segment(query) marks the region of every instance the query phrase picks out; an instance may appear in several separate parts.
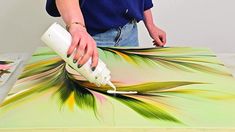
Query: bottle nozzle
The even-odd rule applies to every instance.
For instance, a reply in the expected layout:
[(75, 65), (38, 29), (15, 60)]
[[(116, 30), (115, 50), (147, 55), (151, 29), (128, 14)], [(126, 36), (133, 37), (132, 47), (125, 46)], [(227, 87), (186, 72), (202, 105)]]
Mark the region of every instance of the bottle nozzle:
[(106, 83), (110, 86), (116, 91), (116, 88), (111, 81), (109, 81)]

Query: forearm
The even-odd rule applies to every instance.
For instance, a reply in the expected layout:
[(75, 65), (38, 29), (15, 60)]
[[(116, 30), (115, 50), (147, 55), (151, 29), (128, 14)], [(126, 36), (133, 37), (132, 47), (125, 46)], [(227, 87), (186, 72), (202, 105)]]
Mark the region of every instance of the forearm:
[(149, 9), (145, 11), (144, 14), (144, 23), (150, 35), (154, 41), (153, 40), (154, 44), (154, 45), (159, 46), (164, 46), (166, 43), (166, 35), (165, 31), (164, 31), (161, 29), (156, 26), (158, 25), (155, 25), (152, 14), (151, 9)]
[(149, 10), (144, 11), (144, 23), (148, 31), (153, 27), (157, 25), (154, 24), (154, 22), (152, 14), (151, 9), (147, 9)]
[(64, 20), (65, 24), (69, 25), (70, 24), (73, 22), (79, 22), (83, 24), (84, 26), (85, 24), (84, 19), (80, 8), (79, 1), (80, 0), (56, 0), (56, 5), (60, 13), (63, 20)]

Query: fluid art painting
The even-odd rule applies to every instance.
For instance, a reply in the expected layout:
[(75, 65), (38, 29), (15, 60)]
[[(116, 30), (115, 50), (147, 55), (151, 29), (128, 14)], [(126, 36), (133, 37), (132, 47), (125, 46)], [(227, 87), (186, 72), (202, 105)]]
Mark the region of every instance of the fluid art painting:
[(129, 95), (113, 94), (109, 94), (105, 91), (112, 89), (108, 86), (99, 87), (90, 83), (68, 65), (50, 49), (46, 47), (40, 47), (33, 55), (31, 59), (26, 65), (23, 72), (5, 100), (0, 104), (0, 128), (62, 128), (107, 127), (135, 127), (139, 128), (154, 127), (231, 127), (235, 126), (235, 80), (228, 70), (216, 57), (210, 50), (202, 48), (178, 47), (152, 48), (133, 48), (129, 47), (125, 48), (117, 47), (99, 47), (99, 56), (107, 65), (111, 72), (111, 80), (118, 90), (125, 91), (138, 91), (138, 94)]
[(9, 64), (13, 62), (7, 61), (0, 61), (0, 85), (4, 84), (3, 83), (3, 78), (7, 78), (2, 76), (6, 76), (4, 75), (8, 74), (11, 72), (9, 71), (10, 67)]
[(6, 59), (6, 57), (1, 57), (1, 54), (0, 56), (0, 86), (1, 86), (8, 80), (11, 75), (15, 70), (20, 62), (18, 59)]

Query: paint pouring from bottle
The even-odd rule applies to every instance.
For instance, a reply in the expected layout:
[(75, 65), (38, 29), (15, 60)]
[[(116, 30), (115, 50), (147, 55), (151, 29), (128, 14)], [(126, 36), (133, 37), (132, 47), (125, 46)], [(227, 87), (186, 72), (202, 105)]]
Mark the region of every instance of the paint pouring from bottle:
[(139, 92), (135, 91), (120, 91), (112, 90), (108, 90), (107, 93), (112, 94), (137, 94)]
[(91, 83), (93, 83), (97, 85), (99, 88), (101, 85), (105, 85), (107, 84), (115, 90), (117, 88), (112, 84), (111, 79), (111, 72), (108, 68), (106, 64), (100, 59), (98, 59), (98, 65), (97, 65), (95, 70), (93, 72), (90, 66), (92, 61), (91, 58), (81, 67), (79, 69), (77, 63), (74, 63), (73, 58), (75, 54), (75, 52), (74, 52), (68, 56), (67, 57), (67, 52), (70, 46), (72, 41), (72, 37), (70, 33), (65, 29), (63, 27), (56, 23), (53, 23), (42, 36), (41, 38), (44, 43), (54, 51), (69, 65), (75, 70), (79, 73)]
[(107, 84), (113, 88), (115, 90), (108, 90), (107, 93), (112, 94), (136, 94), (139, 92), (135, 91), (117, 91), (115, 86), (111, 83), (111, 82), (110, 80)]

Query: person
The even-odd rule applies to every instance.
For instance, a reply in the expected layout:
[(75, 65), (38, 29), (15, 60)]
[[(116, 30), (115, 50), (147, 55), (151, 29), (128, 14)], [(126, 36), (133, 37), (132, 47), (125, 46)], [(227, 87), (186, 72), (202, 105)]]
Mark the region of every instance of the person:
[(92, 61), (91, 66), (92, 71), (94, 71), (98, 63), (98, 51), (97, 46), (128, 46), (130, 47), (139, 45), (138, 38), (137, 23), (143, 20), (146, 27), (150, 35), (153, 40), (153, 45), (158, 46), (164, 46), (166, 43), (166, 33), (155, 24), (153, 20), (151, 9), (153, 6), (152, 0), (47, 0), (46, 6), (46, 10), (48, 14), (54, 17), (59, 17), (61, 16), (66, 25), (67, 29), (72, 37), (72, 42), (67, 52), (68, 57), (75, 52), (74, 58), (73, 59), (75, 64), (76, 62), (79, 68), (88, 61), (90, 57)]

